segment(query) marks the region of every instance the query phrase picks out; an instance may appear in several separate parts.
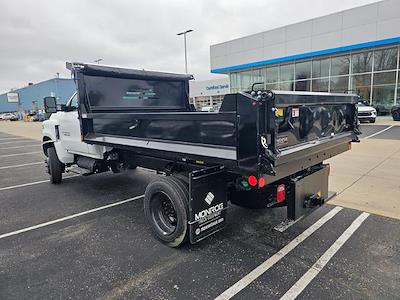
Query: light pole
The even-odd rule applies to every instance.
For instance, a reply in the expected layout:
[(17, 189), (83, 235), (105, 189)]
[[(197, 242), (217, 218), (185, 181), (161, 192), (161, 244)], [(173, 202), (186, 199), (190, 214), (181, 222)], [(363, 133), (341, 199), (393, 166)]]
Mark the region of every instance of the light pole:
[(186, 34), (193, 31), (191, 28), (190, 30), (188, 30), (181, 32), (176, 35), (180, 36), (178, 35), (183, 35), (184, 37), (184, 49), (185, 65), (185, 71), (186, 75), (188, 73), (187, 68), (187, 47), (186, 38)]
[(98, 64), (104, 59), (101, 58), (97, 59), (93, 61)]

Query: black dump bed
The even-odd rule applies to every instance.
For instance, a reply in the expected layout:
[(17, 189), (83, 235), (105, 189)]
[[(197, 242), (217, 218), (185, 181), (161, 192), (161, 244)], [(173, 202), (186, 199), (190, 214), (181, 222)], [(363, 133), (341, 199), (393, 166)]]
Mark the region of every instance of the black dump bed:
[(200, 161), (206, 165), (223, 164), (232, 171), (247, 174), (266, 174), (273, 181), (301, 170), (347, 150), (350, 142), (358, 140), (356, 103), (359, 97), (353, 95), (339, 94), (268, 91), (256, 93), (239, 93), (226, 95), (219, 112), (198, 112), (189, 103), (189, 82), (191, 75), (174, 74), (125, 69), (83, 64), (68, 64), (77, 83), (79, 99), (79, 112), (84, 140), (89, 143), (100, 144), (125, 149), (129, 149), (141, 155), (166, 158), (178, 161)]

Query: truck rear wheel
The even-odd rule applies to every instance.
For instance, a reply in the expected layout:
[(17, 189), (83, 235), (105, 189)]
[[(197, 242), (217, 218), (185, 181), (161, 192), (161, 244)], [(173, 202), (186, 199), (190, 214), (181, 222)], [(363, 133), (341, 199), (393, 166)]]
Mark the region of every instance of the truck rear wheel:
[(64, 164), (60, 162), (56, 153), (55, 147), (51, 147), (47, 149), (48, 158), (47, 159), (47, 163), (48, 171), (50, 175), (50, 180), (52, 184), (60, 184), (62, 180), (62, 174), (64, 170)]
[(150, 183), (146, 189), (144, 201), (144, 209), (146, 219), (156, 237), (170, 247), (177, 247), (187, 241), (188, 237), (188, 220), (189, 216), (188, 201), (188, 191), (184, 184), (178, 179), (171, 176), (159, 178)]

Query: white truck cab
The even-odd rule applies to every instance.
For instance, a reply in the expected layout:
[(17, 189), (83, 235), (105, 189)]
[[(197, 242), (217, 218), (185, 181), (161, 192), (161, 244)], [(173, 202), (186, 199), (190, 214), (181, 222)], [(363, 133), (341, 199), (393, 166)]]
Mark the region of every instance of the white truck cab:
[[(61, 173), (65, 171), (65, 167), (76, 163), (78, 157), (87, 157), (92, 159), (103, 160), (106, 152), (112, 149), (104, 146), (88, 144), (82, 141), (80, 123), (78, 113), (78, 97), (76, 91), (65, 105), (61, 105), (59, 109), (55, 109), (48, 120), (44, 121), (42, 127), (42, 133), (43, 149), (44, 153), (47, 157), (47, 162), (50, 174), (51, 176), (51, 164), (50, 160), (53, 160), (53, 164), (58, 165), (59, 162)], [(57, 157), (52, 158), (54, 155)]]

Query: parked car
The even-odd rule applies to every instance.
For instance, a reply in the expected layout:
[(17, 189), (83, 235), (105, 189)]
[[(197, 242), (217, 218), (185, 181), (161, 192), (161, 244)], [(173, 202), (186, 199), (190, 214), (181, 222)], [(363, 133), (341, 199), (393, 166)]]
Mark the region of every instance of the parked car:
[(368, 104), (368, 102), (364, 101), (359, 101), (357, 106), (358, 114), (358, 118), (360, 122), (366, 122), (375, 123), (376, 119), (377, 113), (376, 109)]
[(7, 113), (3, 114), (2, 118), (3, 120), (16, 121), (19, 119), (18, 116), (13, 113)]
[(389, 115), (391, 111), (391, 105), (387, 103), (379, 103), (379, 100), (375, 100), (374, 98), (373, 102), (375, 103), (374, 108), (376, 109), (377, 113), (377, 115)]
[(398, 106), (393, 106), (391, 110), (391, 113), (394, 121), (400, 121), (400, 105), (396, 105)]

